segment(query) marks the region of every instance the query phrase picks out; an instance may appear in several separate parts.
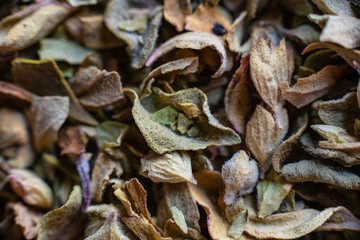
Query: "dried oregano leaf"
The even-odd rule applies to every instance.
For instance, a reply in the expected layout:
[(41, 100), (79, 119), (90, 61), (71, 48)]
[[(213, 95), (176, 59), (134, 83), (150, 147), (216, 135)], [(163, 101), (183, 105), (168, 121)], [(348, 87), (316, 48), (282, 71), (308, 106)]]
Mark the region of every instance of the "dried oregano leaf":
[(351, 230), (360, 231), (360, 220), (353, 216), (349, 210), (343, 207), (337, 207), (333, 208), (328, 208), (320, 212), (320, 211), (313, 209), (307, 209), (286, 213), (272, 215), (264, 219), (260, 219), (250, 216), (245, 226), (245, 232), (252, 236), (262, 239), (296, 239), (309, 233), (316, 230), (322, 231), (337, 230), (343, 230), (347, 229)]
[(45, 36), (55, 28), (61, 21), (76, 9), (65, 3), (60, 3), (53, 1), (41, 1), (26, 8), (21, 11), (2, 19), (0, 23), (1, 34), (0, 41), (0, 51), (16, 51), (21, 50), (37, 42), (41, 38)]
[(221, 175), (225, 186), (223, 195), (224, 201), (228, 205), (232, 203), (240, 196), (245, 195), (252, 192), (258, 180), (259, 174), (257, 163), (253, 160), (249, 158), (245, 151), (241, 151), (234, 154), (232, 158), (226, 162), (222, 167)]
[[(126, 90), (126, 94), (131, 98), (134, 103), (132, 112), (135, 122), (139, 128), (149, 146), (156, 152), (160, 154), (176, 150), (195, 150), (202, 149), (212, 145), (233, 145), (241, 142), (240, 137), (232, 130), (219, 124), (219, 122), (211, 115), (205, 94), (196, 88), (183, 90), (172, 94), (166, 94), (157, 88), (153, 88), (152, 94), (148, 97), (141, 101), (139, 99), (136, 93), (130, 90)], [(199, 132), (196, 137), (188, 137), (185, 135), (181, 135), (174, 131), (170, 128), (152, 120), (151, 119), (151, 114), (166, 106), (170, 106), (179, 112), (181, 109), (181, 105), (181, 104), (189, 103), (193, 104), (203, 112), (196, 120), (195, 126)]]
[(177, 31), (181, 33), (184, 29), (185, 25), (185, 18), (186, 16), (191, 14), (192, 12), (191, 0), (164, 0), (164, 16), (167, 21), (175, 26)]
[(255, 157), (261, 168), (265, 171), (270, 167), (271, 163), (271, 158), (273, 154), (282, 141), (288, 129), (288, 118), (286, 109), (284, 107), (281, 111), (282, 117), (281, 115), (283, 129), (281, 129), (270, 112), (269, 112), (264, 108), (258, 105), (255, 110), (252, 117), (248, 122), (246, 128), (246, 137), (245, 142), (247, 146)]
[(101, 149), (103, 150), (107, 148), (119, 147), (120, 146), (122, 141), (127, 133), (129, 129), (129, 125), (118, 122), (112, 121), (103, 121), (97, 128), (97, 146)]
[(82, 6), (94, 5), (97, 4), (98, 0), (67, 0), (67, 3), (68, 1), (70, 5), (75, 7)]
[(338, 166), (329, 166), (325, 164), (318, 160), (301, 160), (301, 161), (293, 163), (286, 164), (282, 169), (282, 173), (288, 182), (305, 182), (310, 181), (331, 184), (342, 188), (349, 189), (360, 189), (360, 177), (354, 173), (347, 171), (344, 167)]
[(265, 180), (260, 180), (256, 187), (257, 194), (258, 218), (264, 218), (268, 216), (277, 211), (281, 204), (285, 198), (289, 193), (293, 185), (293, 184), (286, 181), (283, 176), (275, 174), (272, 171)]
[(249, 91), (247, 85), (248, 81), (247, 76), (247, 72), (249, 64), (249, 54), (242, 55), (240, 67), (237, 69), (234, 75), (227, 88), (224, 101), (225, 109), (227, 117), (235, 129), (239, 134), (245, 134), (246, 127), (246, 123), (250, 115), (251, 108), (250, 101), (250, 96)]
[(69, 83), (72, 89), (77, 96), (81, 95), (87, 92), (97, 81), (98, 75), (103, 72), (98, 68), (94, 66), (89, 66), (87, 67), (80, 67), (73, 77), (73, 78), (69, 79)]
[(25, 108), (31, 105), (32, 100), (35, 96), (33, 94), (17, 86), (7, 82), (4, 82), (0, 81), (0, 106), (12, 107), (16, 108), (21, 109)]
[(68, 200), (65, 205), (57, 209), (51, 211), (42, 216), (37, 226), (38, 230), (38, 238), (36, 238), (40, 240), (55, 239), (53, 240), (61, 239), (65, 239), (70, 240), (80, 235), (84, 228), (85, 222), (84, 214), (81, 212), (82, 198), (81, 189), (79, 186), (75, 186), (72, 191)]
[(144, 158), (141, 159), (141, 174), (146, 177), (150, 178), (154, 182), (160, 182), (177, 183), (186, 181), (196, 183), (195, 179), (193, 178), (191, 166), (191, 159), (188, 153), (184, 151), (174, 151), (176, 152), (166, 153), (162, 155), (157, 155)]
[(244, 21), (247, 14), (245, 10), (239, 14), (239, 15), (234, 21), (230, 27), (226, 37), (227, 43), (228, 41), (229, 49), (232, 51), (240, 54), (241, 53), (243, 49), (241, 44), (243, 39), (242, 39), (245, 32), (245, 30)]
[(185, 218), (182, 212), (174, 206), (172, 208), (171, 206), (172, 217), (174, 220), (174, 221), (179, 227), (184, 234), (186, 234), (188, 233), (187, 226), (185, 220)]
[(151, 65), (160, 57), (166, 54), (175, 49), (189, 49), (200, 50), (209, 47), (215, 50), (218, 54), (221, 60), (220, 66), (216, 72), (211, 76), (214, 78), (219, 77), (225, 72), (231, 69), (233, 64), (232, 57), (229, 53), (225, 46), (224, 41), (220, 38), (213, 34), (202, 32), (189, 32), (187, 33), (180, 34), (170, 39), (161, 45), (154, 52), (148, 59), (145, 64), (147, 66)]
[(60, 155), (70, 154), (74, 154), (77, 155), (85, 152), (85, 145), (86, 139), (85, 141), (85, 136), (81, 130), (80, 127), (72, 125), (64, 125), (60, 130), (58, 134), (58, 144), (61, 149), (61, 151)]
[(174, 220), (170, 219), (166, 222), (166, 224), (164, 228), (164, 235), (168, 237), (170, 237), (174, 240), (192, 239), (201, 240), (205, 239), (205, 237), (201, 235), (201, 233), (200, 232), (196, 230), (191, 228), (187, 228), (187, 233), (185, 234)]
[(243, 232), (245, 229), (245, 224), (247, 220), (248, 216), (248, 212), (245, 210), (238, 215), (235, 220), (231, 225), (229, 229), (228, 235), (233, 238), (236, 239), (240, 238), (242, 236)]
[(323, 29), (320, 36), (320, 42), (330, 42), (338, 44), (343, 47), (349, 49), (356, 48), (360, 46), (360, 27), (359, 29), (360, 20), (354, 17), (339, 16), (310, 14), (309, 19), (322, 27)]
[(342, 76), (344, 72), (345, 68), (340, 66), (336, 66), (328, 65), (322, 69), (317, 73), (304, 78), (298, 78), (296, 84), (290, 87), (287, 86), (282, 88), (282, 95), (285, 99), (298, 108), (300, 108), (306, 105), (323, 96), (329, 92), (335, 84)]
[(103, 204), (99, 205), (90, 206), (86, 212), (89, 218), (89, 222), (85, 231), (85, 239), (88, 240), (106, 239), (123, 240), (135, 240), (136, 238), (130, 231), (125, 224), (120, 221), (120, 218), (126, 216), (124, 209), (117, 205), (109, 204)]
[(164, 237), (161, 236), (155, 229), (151, 224), (145, 221), (140, 217), (125, 217), (121, 218), (121, 221), (125, 223), (127, 227), (133, 231), (140, 239), (145, 240), (172, 240), (172, 238)]
[(29, 139), (29, 135), (27, 131), (27, 122), (24, 114), (20, 112), (13, 109), (7, 108), (0, 108), (0, 149), (2, 150), (9, 147), (16, 145), (21, 145), (26, 143)]
[(312, 0), (312, 2), (316, 4), (318, 8), (324, 12), (326, 14), (336, 15), (343, 16), (348, 16), (355, 17), (355, 14), (351, 6), (351, 3), (348, 1), (327, 0), (326, 0)]

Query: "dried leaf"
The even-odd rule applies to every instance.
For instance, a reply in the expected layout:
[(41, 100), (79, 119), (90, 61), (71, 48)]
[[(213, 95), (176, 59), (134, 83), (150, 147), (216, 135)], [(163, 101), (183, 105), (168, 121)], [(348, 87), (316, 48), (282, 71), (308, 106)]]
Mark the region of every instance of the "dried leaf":
[(31, 93), (8, 82), (4, 82), (0, 81), (0, 106), (6, 105), (7, 107), (24, 108), (29, 107), (34, 97), (35, 96)]
[(173, 219), (169, 219), (166, 223), (164, 230), (164, 235), (168, 237), (170, 237), (174, 240), (192, 239), (197, 240), (203, 240), (207, 239), (203, 236), (202, 236), (200, 232), (196, 230), (191, 228), (187, 228), (187, 232), (185, 235), (184, 233)]
[(286, 181), (283, 176), (270, 173), (266, 179), (260, 180), (256, 187), (257, 191), (257, 195), (258, 215), (259, 218), (264, 218), (270, 215), (279, 209), (281, 204), (292, 188), (293, 184)]
[(222, 167), (222, 172), (221, 172), (225, 187), (224, 190), (224, 202), (228, 205), (232, 203), (240, 196), (248, 194), (252, 192), (258, 180), (259, 172), (257, 164), (255, 160), (250, 160), (248, 156), (245, 151), (241, 151), (234, 154), (232, 158), (226, 162)]
[(180, 228), (183, 233), (186, 234), (188, 233), (187, 226), (185, 220), (185, 218), (182, 212), (174, 206), (172, 208), (171, 206), (172, 217), (174, 220), (174, 221)]
[[(221, 125), (219, 123), (211, 114), (208, 107), (206, 95), (198, 89), (195, 88), (179, 91), (173, 94), (166, 94), (157, 88), (153, 88), (152, 94), (147, 98), (139, 102), (138, 96), (134, 92), (127, 90), (126, 92), (134, 103), (132, 113), (136, 123), (149, 146), (156, 152), (160, 154), (176, 150), (194, 150), (206, 148), (207, 146), (214, 145), (231, 145), (240, 143), (241, 139), (232, 130)], [(204, 113), (196, 119), (196, 123), (195, 125), (199, 132), (197, 136), (192, 137), (188, 137), (184, 135), (180, 135), (166, 126), (151, 120), (151, 114), (166, 106), (170, 106), (179, 112), (183, 103), (192, 103)]]
[(306, 105), (323, 96), (329, 92), (335, 84), (342, 76), (344, 72), (345, 68), (340, 66), (336, 66), (328, 65), (322, 69), (317, 73), (304, 78), (298, 78), (296, 84), (290, 87), (286, 87), (282, 88), (282, 95), (285, 99), (298, 108), (300, 108)]
[(150, 118), (151, 120), (162, 124), (171, 126), (171, 125), (175, 123), (178, 116), (178, 112), (173, 108), (171, 106), (167, 106), (151, 114)]
[(67, 0), (71, 6), (77, 7), (80, 6), (84, 6), (93, 5), (97, 4), (98, 0)]
[(312, 0), (312, 2), (316, 4), (318, 8), (324, 12), (326, 14), (336, 15), (341, 16), (348, 16), (355, 17), (355, 14), (353, 10), (352, 11), (351, 3), (348, 1), (327, 0)]
[(27, 129), (27, 122), (25, 117), (22, 113), (12, 109), (6, 108), (0, 108), (0, 150), (16, 145), (22, 145), (29, 141), (29, 135)]
[(162, 237), (155, 229), (151, 224), (143, 220), (142, 218), (138, 217), (124, 217), (120, 219), (122, 220), (121, 221), (125, 223), (127, 227), (133, 231), (141, 240), (172, 240), (172, 238)]
[(37, 239), (42, 240), (48, 239), (52, 239), (56, 240), (59, 239), (69, 240), (75, 238), (82, 233), (85, 221), (84, 215), (81, 212), (81, 207), (82, 199), (81, 190), (79, 186), (75, 186), (72, 191), (68, 200), (65, 205), (57, 209), (55, 209), (45, 214), (40, 220), (37, 226), (38, 230), (38, 235)]
[(239, 14), (239, 15), (234, 21), (230, 27), (230, 28), (226, 37), (227, 43), (228, 41), (229, 48), (232, 52), (241, 53), (243, 49), (242, 48), (242, 44), (243, 36), (245, 32), (244, 20), (248, 12), (244, 11)]
[(310, 13), (314, 12), (313, 6), (310, 2), (310, 0), (279, 0), (280, 4), (289, 11), (290, 11), (300, 16), (306, 16)]
[(191, 0), (165, 0), (164, 3), (164, 16), (167, 21), (175, 26), (177, 31), (181, 33), (184, 29), (185, 25), (185, 17), (191, 14), (192, 12)]
[(72, 89), (76, 95), (80, 95), (85, 93), (94, 86), (98, 79), (99, 74), (101, 73), (105, 74), (101, 70), (94, 66), (88, 66), (90, 67), (83, 68), (81, 67), (75, 74), (73, 78), (69, 80), (70, 85)]
[(60, 155), (70, 154), (74, 154), (77, 155), (85, 152), (85, 137), (80, 128), (81, 127), (70, 125), (66, 125), (61, 128), (58, 134), (59, 141), (58, 142), (59, 147), (60, 145), (61, 151)]
[(235, 73), (227, 88), (224, 102), (226, 114), (233, 127), (235, 128), (236, 132), (240, 134), (244, 134), (246, 129), (246, 123), (250, 115), (251, 108), (250, 107), (250, 96), (247, 85), (248, 81), (247, 76), (247, 71), (249, 64), (249, 54), (242, 55), (240, 67), (238, 69)]
[(103, 121), (97, 128), (97, 144), (98, 148), (102, 149), (118, 147), (120, 146), (122, 141), (127, 133), (129, 129), (129, 126), (125, 124), (119, 122), (111, 121)]
[(236, 239), (240, 238), (242, 236), (244, 229), (245, 231), (245, 226), (248, 216), (248, 215), (247, 211), (244, 211), (237, 216), (235, 220), (231, 225), (229, 229), (228, 235), (233, 238)]
[(141, 158), (141, 174), (146, 177), (150, 178), (154, 182), (160, 182), (177, 183), (186, 181), (196, 183), (195, 179), (193, 178), (191, 166), (191, 159), (189, 155), (184, 151), (174, 151), (176, 152), (166, 153), (162, 155), (151, 156), (150, 158)]
[(160, 57), (166, 54), (175, 49), (189, 49), (200, 50), (209, 47), (215, 50), (218, 54), (221, 60), (220, 66), (216, 72), (212, 76), (212, 78), (220, 77), (224, 72), (229, 71), (232, 67), (232, 57), (226, 49), (224, 43), (222, 39), (210, 33), (191, 32), (180, 34), (170, 39), (164, 43), (157, 49), (154, 52), (148, 59), (145, 64), (147, 66), (151, 65)]
[(75, 9), (65, 3), (60, 3), (53, 1), (43, 1), (34, 4), (1, 20), (0, 25), (1, 32), (0, 45), (0, 51), (16, 51), (21, 50), (37, 42), (41, 38), (45, 36), (53, 30), (61, 21), (75, 10)]
[(258, 104), (250, 120), (248, 121), (246, 129), (246, 137), (245, 142), (247, 146), (255, 157), (259, 164), (261, 168), (265, 171), (270, 167), (271, 163), (271, 158), (275, 151), (282, 141), (288, 129), (288, 118), (287, 114), (286, 109), (283, 108), (281, 117), (282, 121), (283, 129), (280, 129), (279, 125), (275, 121), (274, 117), (265, 109)]
[(342, 188), (349, 189), (360, 189), (360, 177), (353, 173), (348, 171), (344, 168), (339, 166), (330, 166), (326, 165), (320, 161), (301, 160), (301, 161), (295, 163), (291, 163), (287, 164), (283, 167), (282, 172), (287, 181), (292, 182), (305, 182), (310, 181), (331, 184)]

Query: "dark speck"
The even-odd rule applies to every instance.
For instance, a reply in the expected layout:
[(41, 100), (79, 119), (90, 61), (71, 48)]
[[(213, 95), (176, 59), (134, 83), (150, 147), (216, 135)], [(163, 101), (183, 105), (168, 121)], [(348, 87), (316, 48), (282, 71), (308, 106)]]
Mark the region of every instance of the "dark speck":
[(221, 36), (225, 35), (227, 31), (226, 30), (221, 24), (217, 23), (215, 23), (213, 28), (212, 29), (212, 30), (216, 35)]

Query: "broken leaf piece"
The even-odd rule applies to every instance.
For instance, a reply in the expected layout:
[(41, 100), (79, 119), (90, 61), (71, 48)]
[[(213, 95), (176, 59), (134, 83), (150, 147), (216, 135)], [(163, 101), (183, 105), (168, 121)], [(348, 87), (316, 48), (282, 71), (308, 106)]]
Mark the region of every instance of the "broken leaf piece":
[(330, 166), (326, 165), (319, 160), (315, 161), (307, 160), (300, 160), (302, 161), (287, 164), (283, 167), (282, 172), (287, 181), (292, 182), (305, 182), (310, 181), (331, 184), (342, 188), (349, 189), (360, 189), (360, 177), (354, 173), (348, 171), (344, 168), (340, 166)]
[(171, 206), (172, 217), (177, 225), (179, 226), (181, 230), (184, 234), (188, 233), (187, 226), (185, 220), (185, 218), (182, 212), (174, 206), (172, 208)]
[(29, 204), (29, 205), (41, 208), (50, 208), (52, 204), (53, 200), (53, 194), (51, 189), (38, 175), (31, 171), (26, 169), (11, 169), (9, 172), (8, 178), (10, 182), (11, 187), (14, 192), (23, 199), (25, 203)]
[(166, 20), (175, 26), (177, 31), (181, 33), (184, 29), (185, 23), (185, 17), (191, 14), (192, 12), (191, 0), (165, 0), (164, 3), (164, 16)]
[(172, 240), (171, 238), (163, 237), (159, 234), (151, 224), (143, 220), (142, 218), (138, 217), (124, 217), (120, 219), (122, 220), (121, 221), (125, 223), (127, 227), (133, 231), (141, 240)]
[(84, 59), (85, 59), (87, 55), (92, 55), (94, 52), (83, 47), (74, 42), (64, 39), (53, 39), (47, 38), (49, 39), (44, 39), (40, 40), (40, 48), (39, 52), (40, 59), (53, 59), (57, 61), (64, 61), (68, 63), (73, 65), (77, 64), (81, 64)]
[[(219, 122), (211, 115), (207, 101), (206, 95), (198, 89), (195, 88), (183, 90), (172, 94), (166, 94), (157, 88), (153, 88), (152, 94), (147, 98), (141, 101), (139, 100), (137, 94), (134, 92), (129, 90), (125, 91), (134, 103), (132, 113), (136, 123), (149, 146), (156, 152), (160, 154), (177, 150), (195, 150), (202, 149), (212, 145), (233, 145), (241, 142), (240, 137), (232, 130), (219, 124)], [(151, 114), (164, 107), (170, 105), (176, 110), (180, 110), (183, 103), (192, 103), (204, 113), (202, 115), (204, 120), (198, 119), (196, 124), (199, 131), (198, 135), (192, 137), (188, 137), (178, 134), (171, 129), (163, 125), (151, 120)]]
[(225, 185), (224, 192), (224, 202), (228, 205), (232, 203), (239, 197), (242, 195), (245, 195), (253, 191), (253, 189), (258, 181), (259, 173), (258, 167), (256, 161), (250, 160), (248, 156), (245, 151), (241, 151), (234, 154), (232, 158), (226, 162), (222, 167), (221, 175)]
[(103, 149), (117, 147), (121, 145), (121, 143), (129, 129), (129, 126), (125, 124), (119, 122), (111, 121), (103, 121), (97, 128), (97, 144), (100, 149)]
[(69, 240), (74, 238), (80, 235), (84, 228), (85, 222), (84, 214), (81, 211), (82, 198), (81, 189), (79, 186), (75, 186), (72, 191), (66, 204), (59, 208), (51, 211), (42, 216), (37, 226), (39, 232), (37, 239), (42, 240), (52, 239), (56, 240), (61, 239)]
[(355, 14), (352, 9), (351, 3), (348, 1), (327, 0), (326, 0), (312, 0), (313, 3), (316, 4), (317, 7), (326, 14), (336, 15), (341, 16), (349, 16), (353, 17), (356, 15)]
[(153, 156), (149, 158), (141, 158), (141, 174), (146, 177), (150, 178), (153, 182), (160, 182), (177, 183), (186, 181), (196, 183), (195, 179), (193, 178), (191, 166), (191, 159), (188, 153), (184, 151), (174, 151), (176, 152), (167, 153), (160, 155)]
[(20, 112), (12, 109), (6, 108), (0, 108), (0, 150), (16, 145), (21, 145), (26, 143), (29, 139), (29, 135), (27, 131), (27, 122), (25, 116)]
[(235, 220), (231, 225), (229, 229), (228, 235), (233, 238), (236, 239), (240, 238), (242, 236), (244, 229), (245, 231), (245, 226), (248, 216), (248, 212), (245, 210), (238, 215)]
[(53, 1), (41, 1), (26, 8), (21, 11), (2, 19), (0, 23), (1, 34), (0, 41), (0, 51), (16, 51), (21, 50), (37, 42), (41, 38), (45, 36), (55, 28), (61, 21), (76, 9), (65, 3), (60, 3)]
[(265, 180), (260, 180), (256, 187), (257, 191), (257, 195), (258, 215), (259, 218), (264, 218), (268, 216), (277, 211), (281, 204), (292, 188), (293, 184), (286, 181), (283, 176), (274, 174), (270, 172), (269, 176)]
[(31, 105), (32, 100), (35, 96), (33, 94), (29, 92), (10, 83), (0, 81), (0, 106), (13, 107), (22, 109), (27, 107)]
[(240, 54), (243, 51), (241, 42), (242, 44), (243, 39), (242, 39), (245, 32), (244, 20), (248, 12), (244, 11), (239, 14), (239, 15), (234, 21), (230, 27), (230, 28), (226, 37), (227, 43), (228, 41), (229, 49), (232, 51)]
[(313, 209), (305, 209), (287, 213), (275, 214), (263, 219), (258, 219), (250, 216), (245, 226), (245, 232), (252, 236), (262, 239), (295, 239), (305, 235), (315, 230), (321, 231), (334, 230), (343, 230), (348, 229), (358, 231), (360, 230), (360, 220), (353, 216), (350, 211), (343, 207), (337, 207), (333, 208), (328, 208), (320, 212), (320, 211)]
[(28, 114), (29, 119), (31, 124), (35, 147), (37, 151), (39, 151), (46, 146), (55, 142), (58, 138), (58, 132), (60, 128), (67, 118), (69, 113), (69, 98), (67, 97), (53, 96), (55, 97), (38, 97), (34, 98), (32, 105)]
[(85, 137), (80, 128), (81, 127), (70, 125), (66, 125), (61, 128), (58, 134), (59, 141), (58, 142), (59, 147), (60, 145), (61, 151), (60, 155), (70, 154), (74, 154), (77, 155), (82, 153), (85, 152)]
[(151, 114), (150, 119), (156, 122), (158, 122), (165, 125), (170, 125), (174, 124), (178, 115), (178, 113), (175, 109), (170, 106), (167, 106)]
[(164, 43), (157, 49), (154, 52), (147, 60), (145, 64), (147, 66), (151, 65), (160, 57), (170, 52), (175, 49), (189, 49), (200, 50), (209, 47), (213, 49), (217, 52), (220, 57), (221, 61), (220, 65), (218, 69), (211, 77), (214, 78), (222, 76), (224, 72), (229, 71), (233, 65), (232, 58), (228, 51), (225, 47), (224, 41), (220, 38), (212, 34), (203, 32), (189, 32), (187, 33), (180, 34), (170, 39)]

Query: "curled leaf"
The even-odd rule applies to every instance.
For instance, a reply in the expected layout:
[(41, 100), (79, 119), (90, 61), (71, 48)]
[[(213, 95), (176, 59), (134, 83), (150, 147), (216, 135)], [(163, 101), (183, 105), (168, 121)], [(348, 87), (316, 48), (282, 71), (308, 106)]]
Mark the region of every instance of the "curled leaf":
[(187, 181), (195, 183), (197, 182), (194, 179), (192, 174), (191, 163), (191, 159), (189, 155), (184, 151), (174, 151), (176, 152), (166, 153), (162, 155), (153, 156), (149, 158), (141, 158), (141, 174), (155, 182), (162, 182), (177, 183)]
[(145, 64), (147, 66), (151, 65), (160, 57), (166, 54), (175, 49), (189, 49), (200, 50), (209, 47), (213, 49), (217, 52), (220, 57), (221, 61), (220, 65), (218, 69), (212, 76), (214, 78), (219, 77), (225, 72), (231, 69), (232, 65), (232, 58), (229, 53), (225, 47), (223, 40), (216, 36), (212, 34), (208, 33), (189, 32), (187, 33), (180, 34), (170, 39), (164, 43), (157, 49), (154, 52), (148, 59)]

